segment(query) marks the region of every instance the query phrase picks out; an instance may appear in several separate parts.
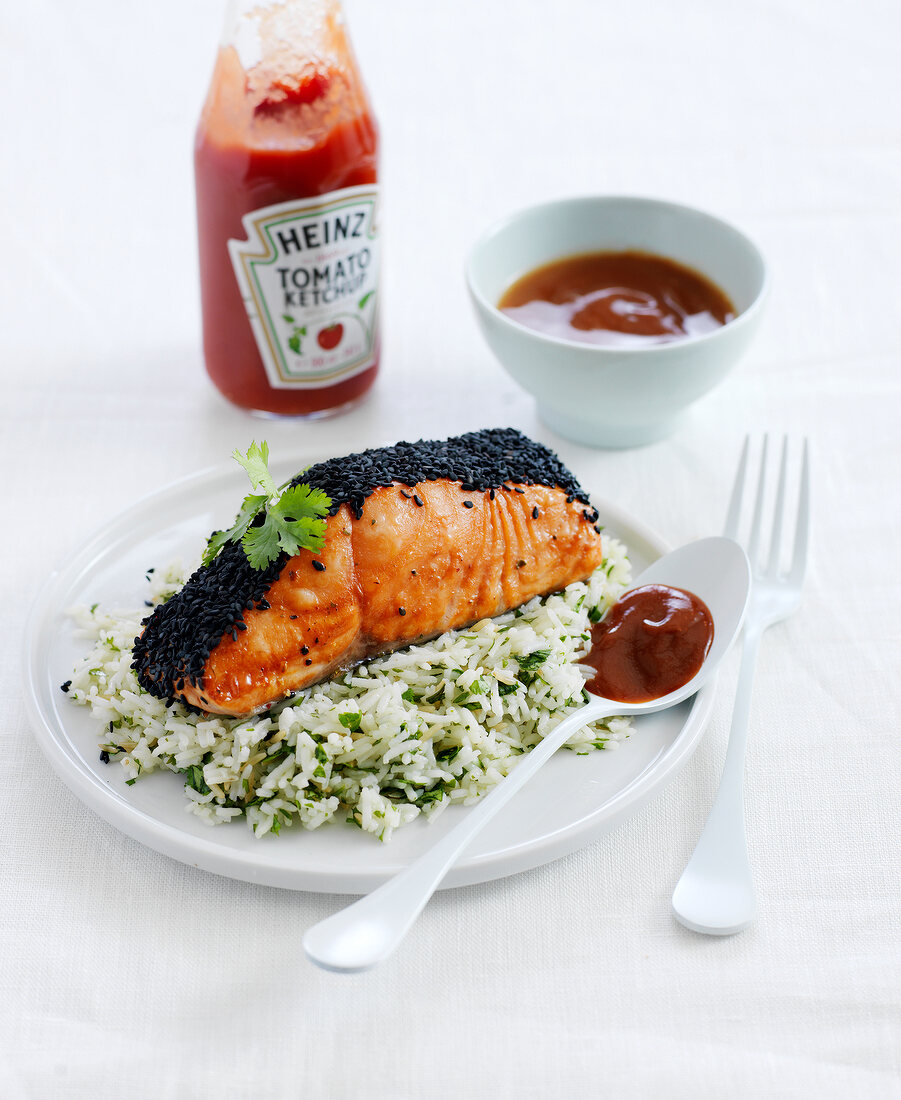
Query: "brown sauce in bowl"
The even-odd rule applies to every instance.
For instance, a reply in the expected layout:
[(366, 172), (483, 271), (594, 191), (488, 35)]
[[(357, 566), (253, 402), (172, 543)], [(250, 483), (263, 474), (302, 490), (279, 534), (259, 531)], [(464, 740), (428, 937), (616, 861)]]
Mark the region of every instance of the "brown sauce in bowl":
[(630, 590), (613, 606), (603, 620), (592, 628), (591, 653), (580, 662), (595, 669), (595, 675), (584, 685), (589, 693), (620, 702), (638, 703), (659, 699), (689, 682), (699, 672), (715, 635), (712, 615), (704, 602), (691, 592), (665, 585), (649, 584)]
[(504, 292), (497, 308), (520, 324), (556, 338), (609, 347), (639, 347), (698, 336), (717, 329), (735, 317), (735, 308), (724, 292), (702, 274), (672, 260), (640, 251), (586, 253), (564, 258), (538, 268), (521, 277)]

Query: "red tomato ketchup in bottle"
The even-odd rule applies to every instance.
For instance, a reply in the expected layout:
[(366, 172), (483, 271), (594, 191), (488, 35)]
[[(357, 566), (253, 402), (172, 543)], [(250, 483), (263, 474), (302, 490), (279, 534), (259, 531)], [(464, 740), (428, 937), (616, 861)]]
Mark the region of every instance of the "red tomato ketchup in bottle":
[(379, 361), (377, 130), (349, 42), (338, 0), (231, 0), (221, 47), (196, 135), (195, 166), (205, 362), (210, 378), (228, 400), (246, 409), (269, 414), (307, 417), (329, 415), (357, 401), (373, 384)]

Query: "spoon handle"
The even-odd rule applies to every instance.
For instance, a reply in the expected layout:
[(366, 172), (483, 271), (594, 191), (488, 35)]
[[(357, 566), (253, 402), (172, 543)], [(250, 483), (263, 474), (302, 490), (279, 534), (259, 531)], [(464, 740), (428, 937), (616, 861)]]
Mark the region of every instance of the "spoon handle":
[(371, 893), (308, 929), (303, 938), (303, 947), (310, 960), (323, 968), (335, 971), (354, 972), (369, 969), (388, 956), (400, 943), (449, 869), (482, 828), (495, 816), (574, 732), (591, 721), (610, 716), (612, 712), (602, 704), (592, 701), (578, 711), (564, 719), (534, 748), (519, 760), (511, 772), (498, 786), (475, 805), (460, 823), (404, 870)]

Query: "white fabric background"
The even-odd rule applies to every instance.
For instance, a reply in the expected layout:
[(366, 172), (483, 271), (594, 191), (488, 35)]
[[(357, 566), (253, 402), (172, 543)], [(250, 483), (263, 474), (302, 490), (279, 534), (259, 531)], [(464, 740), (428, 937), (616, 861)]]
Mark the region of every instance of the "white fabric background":
[[(3, 555), (0, 708), (0, 1094), (4, 1099), (242, 1097), (901, 1097), (899, 582), (901, 146), (898, 8), (891, 0), (599, 3), (582, 0), (347, 1), (348, 16), (383, 131), (386, 339), (382, 379), (370, 402), (335, 422), (262, 424), (225, 405), (205, 379), (200, 354), (190, 146), (221, 20), (219, 0), (133, 4), (36, 0), (0, 11), (0, 156)], [(265, 432), (273, 449), (324, 453), (509, 423), (554, 445), (584, 482), (677, 542), (718, 531), (743, 433), (787, 430), (812, 437), (816, 501), (810, 581), (801, 613), (766, 637), (758, 676), (747, 774), (748, 828), (761, 906), (755, 927), (723, 941), (689, 934), (671, 918), (668, 898), (702, 825), (721, 767), (736, 669), (730, 662), (708, 735), (688, 767), (658, 799), (606, 838), (542, 870), (436, 896), (401, 951), (377, 972), (351, 977), (322, 974), (301, 957), (301, 930), (336, 908), (340, 899), (254, 887), (190, 869), (127, 840), (75, 800), (40, 755), (24, 715), (19, 666), (27, 608), (49, 570), (134, 497), (223, 458)], [(759, 241), (771, 263), (774, 287), (762, 333), (745, 361), (671, 440), (636, 451), (597, 452), (555, 439), (479, 340), (460, 275), (466, 247), (494, 217), (542, 198), (591, 192), (636, 192), (687, 201), (734, 219)]]

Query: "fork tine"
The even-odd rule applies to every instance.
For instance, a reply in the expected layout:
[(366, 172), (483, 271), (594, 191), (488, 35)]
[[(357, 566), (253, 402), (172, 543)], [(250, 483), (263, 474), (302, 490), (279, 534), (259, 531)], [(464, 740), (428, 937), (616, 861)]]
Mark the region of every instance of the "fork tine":
[(739, 517), (740, 513), (749, 451), (750, 436), (746, 435), (744, 442), (739, 464), (733, 485), (724, 531), (724, 535), (729, 538), (737, 539)]
[(784, 508), (786, 488), (788, 447), (788, 438), (786, 434), (783, 439), (776, 500), (774, 507), (774, 518), (767, 572), (773, 575), (778, 574), (779, 561), (784, 519)]
[(747, 551), (752, 567), (756, 569), (762, 523), (764, 492), (765, 492), (768, 443), (768, 435), (764, 435), (760, 463), (760, 470), (752, 520), (752, 526)]
[(806, 569), (808, 549), (810, 503), (810, 484), (808, 440), (805, 436), (803, 447), (802, 469), (799, 495), (797, 524), (792, 562), (788, 579), (799, 587), (803, 582)]

